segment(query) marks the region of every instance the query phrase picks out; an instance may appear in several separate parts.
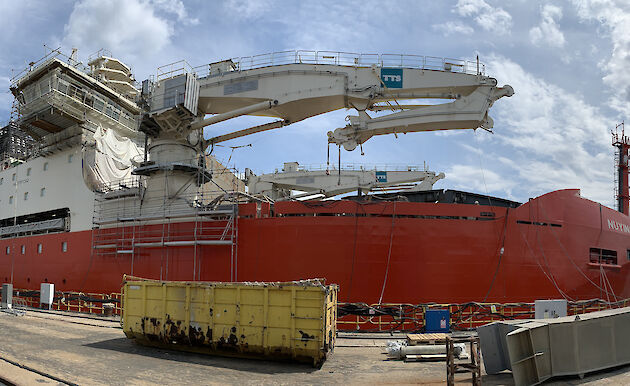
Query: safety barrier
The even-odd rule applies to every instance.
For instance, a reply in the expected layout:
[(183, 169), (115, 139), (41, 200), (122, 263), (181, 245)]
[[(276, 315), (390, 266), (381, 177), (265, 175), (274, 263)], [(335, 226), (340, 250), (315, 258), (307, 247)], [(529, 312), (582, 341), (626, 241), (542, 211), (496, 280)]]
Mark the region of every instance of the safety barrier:
[(218, 76), (228, 72), (249, 70), (266, 67), (291, 64), (303, 64), (332, 65), (356, 67), (368, 67), (373, 65), (381, 67), (406, 68), (416, 68), (428, 70), (455, 72), (476, 75), (485, 73), (485, 65), (475, 60), (470, 60), (418, 55), (396, 54), (369, 54), (333, 51), (289, 50), (244, 57), (233, 58), (219, 62), (193, 67), (184, 60), (171, 63), (158, 67), (156, 77), (158, 81), (189, 73), (195, 74), (197, 77)]
[[(371, 332), (378, 331), (423, 331), (425, 323), (425, 314), (427, 309), (448, 309), (450, 314), (450, 325), (452, 330), (471, 330), (494, 321), (534, 318), (534, 303), (482, 303), (470, 302), (458, 304), (440, 304), (436, 303), (416, 304), (385, 303), (368, 305), (364, 303), (339, 303), (337, 326), (338, 330)], [(55, 292), (52, 306), (53, 310), (98, 314), (121, 315), (121, 293), (106, 294), (71, 292)], [(630, 306), (630, 298), (614, 302), (608, 302), (602, 299), (568, 302), (567, 315), (573, 315), (599, 311), (606, 309)], [(39, 290), (14, 290), (13, 305), (39, 308)]]
[[(423, 331), (425, 322), (425, 312), (429, 309), (448, 309), (450, 314), (450, 325), (452, 330), (471, 330), (494, 321), (534, 318), (534, 303), (479, 303), (472, 302), (459, 304), (394, 304), (390, 303), (369, 305), (360, 303), (340, 303), (338, 307), (338, 319), (337, 324), (339, 330), (368, 331)], [(599, 299), (592, 300), (568, 302), (568, 315), (587, 313), (612, 308), (625, 307), (630, 304), (630, 298), (612, 303)]]
[[(121, 307), (121, 293), (102, 294), (75, 292), (64, 292), (56, 291), (51, 306), (53, 310), (95, 314), (106, 315), (120, 315), (122, 310)], [(19, 290), (14, 290), (13, 304), (17, 307), (25, 307), (40, 308), (40, 298), (39, 291), (31, 290)]]

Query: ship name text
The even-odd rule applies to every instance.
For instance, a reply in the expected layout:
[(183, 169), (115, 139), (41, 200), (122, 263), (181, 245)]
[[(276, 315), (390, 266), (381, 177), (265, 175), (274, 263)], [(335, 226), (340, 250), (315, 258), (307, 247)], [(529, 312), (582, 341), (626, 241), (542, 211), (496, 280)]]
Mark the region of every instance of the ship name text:
[(628, 233), (630, 233), (630, 226), (626, 224), (623, 224), (619, 222), (609, 219), (608, 220), (608, 226), (610, 230), (614, 230), (623, 232)]

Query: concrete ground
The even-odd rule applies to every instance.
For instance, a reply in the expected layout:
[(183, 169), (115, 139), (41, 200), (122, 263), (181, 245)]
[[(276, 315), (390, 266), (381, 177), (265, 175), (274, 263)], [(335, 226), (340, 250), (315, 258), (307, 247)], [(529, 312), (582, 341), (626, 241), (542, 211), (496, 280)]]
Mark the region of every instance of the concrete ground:
[[(140, 346), (125, 337), (118, 322), (112, 319), (95, 319), (29, 310), (25, 316), (14, 316), (0, 311), (0, 384), (32, 385), (69, 383), (97, 385), (196, 384), (444, 384), (446, 379), (445, 362), (416, 362), (388, 361), (384, 355), (387, 339), (380, 335), (366, 335), (359, 338), (340, 338), (334, 353), (320, 369), (301, 364), (207, 356)], [(585, 378), (571, 377), (559, 379), (547, 384), (587, 384), (591, 385), (630, 384), (630, 365), (603, 372), (591, 374)], [(511, 373), (490, 376), (483, 375), (483, 383), (489, 385), (513, 385)]]

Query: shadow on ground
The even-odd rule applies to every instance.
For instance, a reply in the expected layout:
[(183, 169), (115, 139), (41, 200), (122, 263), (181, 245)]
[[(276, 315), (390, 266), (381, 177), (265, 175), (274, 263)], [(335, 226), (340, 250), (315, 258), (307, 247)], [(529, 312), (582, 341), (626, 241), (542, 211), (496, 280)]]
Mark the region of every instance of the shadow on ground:
[(227, 357), (211, 355), (206, 355), (166, 349), (144, 346), (136, 343), (132, 340), (125, 338), (116, 338), (102, 341), (83, 345), (83, 346), (99, 349), (107, 350), (153, 358), (199, 365), (265, 374), (300, 373), (304, 374), (313, 373), (319, 369), (308, 364), (291, 362), (286, 361), (282, 362), (275, 362), (261, 359), (247, 358)]

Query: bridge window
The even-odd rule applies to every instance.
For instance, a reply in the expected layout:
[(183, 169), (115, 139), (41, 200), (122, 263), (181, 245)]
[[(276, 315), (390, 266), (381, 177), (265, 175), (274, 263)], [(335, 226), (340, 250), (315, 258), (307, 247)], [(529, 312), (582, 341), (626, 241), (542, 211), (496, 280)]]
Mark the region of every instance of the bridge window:
[(38, 243), (37, 249), (37, 253), (40, 254), (42, 253), (42, 249), (43, 249), (41, 242), (39, 245)]
[(9, 204), (13, 204), (13, 196), (10, 196), (9, 199)]
[(40, 189), (40, 197), (44, 197), (45, 193), (45, 189), (46, 191), (45, 187), (44, 187)]
[[(602, 264), (617, 265), (617, 251), (597, 248), (590, 248), (590, 253), (589, 258), (591, 263)], [(627, 252), (630, 253), (630, 251)]]
[(10, 253), (10, 246), (7, 246), (6, 249), (6, 255), (9, 255)]
[(31, 168), (29, 168), (31, 167), (27, 168), (27, 171), (26, 175), (29, 176), (31, 175)]
[(24, 194), (24, 199), (25, 201), (28, 200), (28, 196), (29, 194), (30, 193), (26, 192)]
[(22, 245), (21, 248), (21, 254), (25, 254), (25, 245)]
[(45, 162), (43, 165), (43, 169), (44, 171), (48, 170), (48, 162)]
[(62, 244), (62, 252), (67, 252), (67, 241), (63, 241)]

